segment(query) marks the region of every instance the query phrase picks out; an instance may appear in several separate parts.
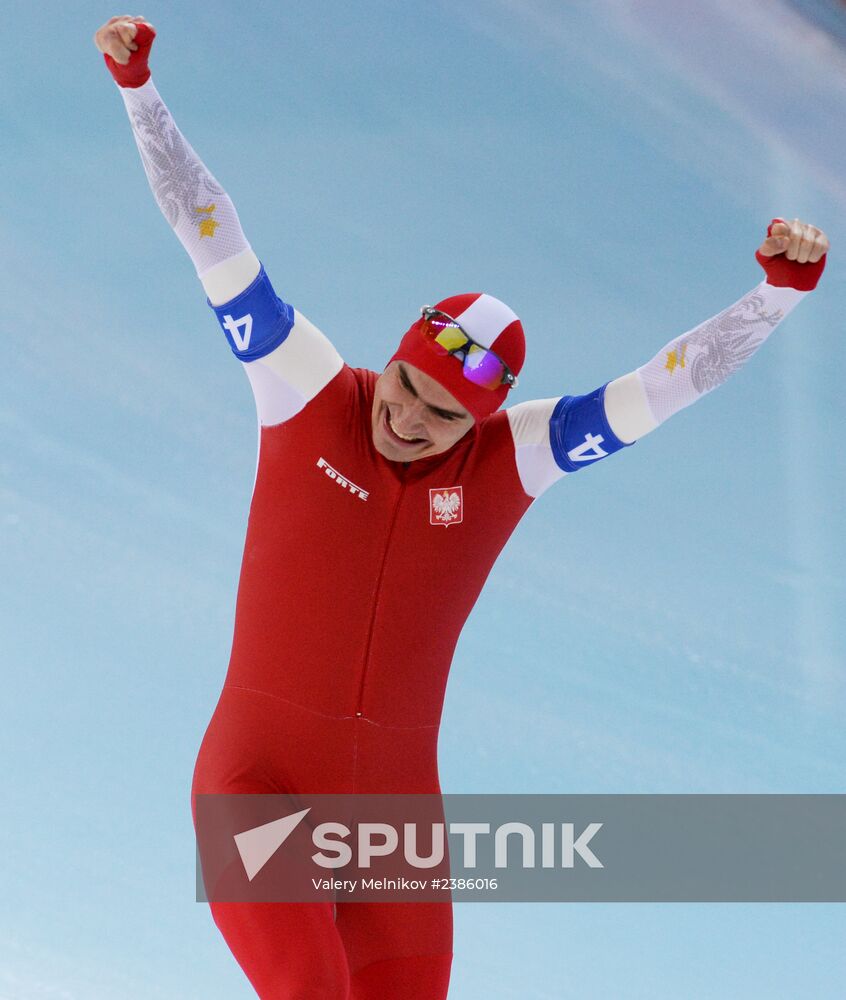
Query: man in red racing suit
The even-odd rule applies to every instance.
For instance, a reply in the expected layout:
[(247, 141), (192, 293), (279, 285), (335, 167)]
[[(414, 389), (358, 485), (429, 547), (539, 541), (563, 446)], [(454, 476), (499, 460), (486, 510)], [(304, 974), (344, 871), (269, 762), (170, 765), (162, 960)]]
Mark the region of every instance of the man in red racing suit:
[[(437, 739), (447, 676), (459, 634), (501, 549), (532, 502), (556, 481), (627, 446), (709, 391), (738, 369), (818, 281), (829, 244), (822, 231), (799, 221), (773, 220), (756, 257), (768, 275), (739, 301), (666, 345), (648, 363), (586, 395), (534, 400), (498, 410), (512, 381), (492, 388), (473, 383), (464, 354), (434, 350), (424, 318), (413, 324), (383, 374), (347, 366), (321, 331), (278, 296), (244, 236), (230, 200), (179, 132), (153, 84), (146, 62), (155, 31), (141, 18), (112, 18), (95, 36), (123, 96), (154, 196), (192, 259), (220, 324), (254, 391), (259, 423), (259, 450), (237, 600), (231, 658), (222, 693), (199, 750), (191, 796), (206, 793), (439, 793)], [(256, 991), (263, 997), (434, 1000), (447, 994), (452, 952), (452, 911), (449, 902), (373, 903), (339, 901), (332, 903), (210, 903), (214, 920)], [(468, 294), (443, 299), (436, 308), (508, 374), (516, 377), (523, 362), (523, 329), (513, 311), (490, 295)]]

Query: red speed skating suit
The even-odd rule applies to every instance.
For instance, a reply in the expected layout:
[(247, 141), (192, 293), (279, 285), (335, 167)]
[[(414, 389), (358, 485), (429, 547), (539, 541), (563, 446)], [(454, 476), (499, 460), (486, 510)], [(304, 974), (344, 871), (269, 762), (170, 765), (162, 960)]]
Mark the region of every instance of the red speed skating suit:
[[(386, 460), (373, 447), (370, 419), (376, 373), (343, 365), (323, 337), (300, 317), (278, 355), (300, 337), (297, 356), (313, 351), (317, 382), (330, 379), (296, 414), (277, 424), (273, 407), (299, 405), (302, 396), (258, 362), (246, 363), (264, 422), (238, 593), (231, 661), (222, 694), (206, 734), (196, 764), (193, 793), (244, 793), (296, 791), (315, 793), (438, 792), (437, 737), (447, 676), (458, 635), (501, 548), (532, 501), (519, 481), (509, 417), (501, 410), (477, 425), (447, 453), (405, 464)], [(211, 903), (214, 919), (261, 997), (347, 997), (349, 975), (353, 997), (432, 998), (446, 996), (452, 949), (451, 904), (338, 902), (336, 921), (330, 903)], [(313, 381), (312, 363), (307, 356), (302, 364)]]

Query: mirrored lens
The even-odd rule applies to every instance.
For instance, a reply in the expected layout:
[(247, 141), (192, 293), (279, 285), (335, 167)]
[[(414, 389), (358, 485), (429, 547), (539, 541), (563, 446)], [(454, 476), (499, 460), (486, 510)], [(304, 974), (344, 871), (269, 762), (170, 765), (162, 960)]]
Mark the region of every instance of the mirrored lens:
[(458, 327), (439, 317), (435, 316), (424, 320), (424, 326), (428, 335), (434, 339), (437, 344), (447, 351), (454, 351), (467, 343), (467, 337)]
[(497, 389), (501, 384), (504, 372), (503, 366), (500, 360), (490, 352), (473, 344), (465, 357), (464, 366), (464, 373), (468, 380), (480, 386), (490, 389)]

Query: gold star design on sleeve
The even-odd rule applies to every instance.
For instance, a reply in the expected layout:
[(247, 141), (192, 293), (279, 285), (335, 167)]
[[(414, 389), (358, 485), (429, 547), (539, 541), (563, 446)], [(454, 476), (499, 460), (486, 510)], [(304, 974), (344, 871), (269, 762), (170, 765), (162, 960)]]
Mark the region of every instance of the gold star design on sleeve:
[(681, 352), (677, 354), (676, 350), (669, 351), (667, 354), (667, 361), (665, 366), (671, 375), (677, 365), (682, 368), (686, 367), (684, 358), (687, 344), (685, 342), (681, 348)]
[(200, 220), (199, 227), (200, 237), (208, 237), (213, 238), (215, 234), (215, 230), (219, 224), (212, 215), (216, 208), (216, 204), (211, 204), (205, 207), (195, 207), (195, 213), (206, 216)]

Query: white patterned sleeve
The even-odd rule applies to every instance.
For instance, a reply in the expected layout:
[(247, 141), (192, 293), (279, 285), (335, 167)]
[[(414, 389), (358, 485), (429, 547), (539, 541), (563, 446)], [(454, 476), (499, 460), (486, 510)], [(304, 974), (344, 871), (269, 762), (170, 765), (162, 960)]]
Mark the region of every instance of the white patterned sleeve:
[(761, 283), (731, 306), (665, 345), (650, 361), (628, 374), (607, 383), (587, 395), (527, 401), (507, 409), (514, 444), (516, 464), (523, 488), (529, 496), (536, 498), (558, 480), (627, 447), (664, 422), (669, 417), (717, 387), (746, 363), (785, 317), (808, 292)]
[(190, 257), (233, 353), (243, 364), (253, 390), (260, 426), (279, 424), (297, 414), (342, 369), (343, 360), (328, 339), (303, 315), (276, 295), (264, 268), (245, 237), (233, 202), (180, 131), (151, 79), (138, 88), (119, 87), (152, 193), (162, 213)]
[(809, 292), (787, 287), (774, 287), (763, 281), (734, 304), (665, 345), (651, 360), (634, 371), (608, 383), (605, 394), (605, 409), (609, 425), (623, 442), (631, 443), (653, 430), (672, 415), (723, 383), (746, 363), (787, 315)]
[(222, 187), (184, 137), (151, 79), (138, 88), (119, 87), (151, 190), (162, 213), (189, 255), (209, 298), (217, 303), (226, 301), (242, 291), (258, 275), (259, 263), (244, 234), (234, 205)]

